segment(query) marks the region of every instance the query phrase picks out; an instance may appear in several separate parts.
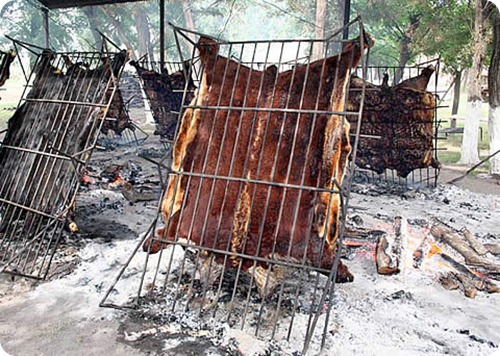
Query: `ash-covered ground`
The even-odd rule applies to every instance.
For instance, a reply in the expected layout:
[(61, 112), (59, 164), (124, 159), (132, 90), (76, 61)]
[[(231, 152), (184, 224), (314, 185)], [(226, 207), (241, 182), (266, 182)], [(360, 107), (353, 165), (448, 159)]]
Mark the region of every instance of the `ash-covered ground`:
[[(154, 141), (142, 147), (131, 147), (95, 153), (90, 173), (94, 180), (78, 194), (76, 219), (80, 233), (66, 236), (55, 258), (48, 281), (38, 282), (0, 274), (0, 344), (9, 355), (98, 355), (300, 355), (307, 318), (297, 312), (294, 327), (298, 331), (289, 342), (280, 339), (270, 342), (254, 337), (250, 330), (235, 327), (224, 318), (200, 319), (195, 313), (170, 311), (164, 296), (159, 297), (151, 286), (156, 270), (163, 271), (170, 261), (153, 254), (147, 266), (142, 289), (138, 291), (144, 268), (145, 255), (140, 248), (107, 299), (120, 305), (128, 304), (139, 294), (144, 296), (137, 311), (127, 312), (98, 306), (106, 292), (141, 241), (156, 216), (159, 180), (156, 166), (138, 157), (140, 153), (156, 160), (161, 158), (161, 146)], [(333, 309), (327, 327), (327, 336), (323, 355), (378, 355), (382, 354), (421, 355), (488, 355), (494, 353), (500, 344), (500, 294), (479, 293), (475, 299), (466, 298), (460, 291), (446, 291), (437, 281), (439, 275), (431, 261), (421, 269), (414, 269), (409, 261), (410, 251), (403, 251), (400, 274), (392, 276), (377, 275), (372, 250), (361, 248), (348, 255), (350, 259), (344, 262), (355, 276), (354, 283), (336, 285)], [(436, 218), (458, 229), (466, 227), (482, 242), (500, 242), (500, 187), (493, 179), (486, 177), (468, 177), (456, 185), (441, 184), (436, 188), (404, 189), (385, 184), (359, 183), (354, 185), (351, 200), (350, 216), (359, 227), (370, 229), (388, 229), (395, 216), (402, 216), (404, 223), (402, 233), (409, 240), (426, 233), (427, 226)], [(138, 191), (131, 197), (124, 187), (114, 184), (112, 165), (118, 165), (123, 179), (132, 180)], [(311, 341), (310, 354), (318, 354), (321, 338), (316, 333)], [(441, 181), (445, 182), (460, 173), (443, 169)], [(176, 247), (172, 256), (174, 262), (183, 256), (182, 248)], [(259, 301), (256, 297), (250, 305), (259, 310)], [(283, 319), (291, 316), (283, 312)]]

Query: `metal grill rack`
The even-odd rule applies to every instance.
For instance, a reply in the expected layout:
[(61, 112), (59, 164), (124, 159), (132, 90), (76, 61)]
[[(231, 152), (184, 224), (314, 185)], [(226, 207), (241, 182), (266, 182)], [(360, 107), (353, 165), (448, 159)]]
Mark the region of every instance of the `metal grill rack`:
[[(432, 154), (435, 160), (438, 161), (439, 141), (444, 138), (438, 135), (438, 131), (443, 123), (438, 116), (438, 109), (443, 107), (440, 103), (439, 97), (441, 93), (438, 88), (438, 83), (440, 71), (440, 59), (437, 58), (409, 66), (402, 67), (396, 66), (368, 66), (366, 75), (367, 81), (378, 86), (382, 84), (384, 75), (388, 74), (388, 83), (391, 85), (396, 85), (404, 80), (418, 76), (424, 68), (432, 65), (435, 69), (434, 73), (427, 89), (435, 98), (436, 105), (432, 109), (434, 110), (433, 131), (433, 135), (432, 139), (433, 143)], [(398, 176), (396, 171), (389, 169), (380, 174), (371, 170), (365, 169), (359, 167), (356, 171), (355, 181), (362, 182), (379, 182), (394, 183), (402, 186), (411, 187), (418, 187), (420, 186), (433, 187), (437, 186), (440, 168), (430, 167), (414, 169), (407, 177)], [(361, 73), (361, 67), (355, 74)]]
[(30, 72), (21, 67), (26, 76), (27, 84), (17, 109), (9, 122), (9, 126), (0, 148), (0, 271), (39, 279), (45, 279), (62, 233), (71, 218), (76, 193), (80, 183), (80, 178), (96, 144), (96, 140), (116, 89), (120, 73), (126, 60), (126, 52), (78, 52), (58, 53), (19, 41), (14, 41), (14, 46), (29, 51), (33, 57), (33, 66)]
[[(365, 69), (368, 38), (365, 33), (359, 18), (348, 24), (351, 33), (364, 34), (353, 41), (341, 41), (333, 37), (323, 40), (224, 41), (173, 26), (182, 62), (186, 59), (181, 50), (180, 41), (188, 42), (192, 51), (188, 59), (200, 64), (195, 82), (200, 84), (194, 102), (183, 107), (182, 123), (177, 132), (172, 166), (163, 168), (169, 173), (164, 199), (159, 203), (158, 216), (135, 249), (101, 302), (104, 307), (133, 308), (157, 318), (159, 313), (166, 313), (168, 320), (179, 320), (188, 315), (199, 321), (198, 327), (224, 322), (262, 339), (300, 343), (303, 352), (322, 349), (327, 339), (334, 299), (334, 287), (337, 279), (352, 279), (345, 266), (339, 264), (344, 226), (354, 165), (349, 163), (344, 181), (341, 165), (348, 162), (341, 149), (347, 142), (346, 117), (351, 116), (361, 120), (361, 113), (345, 111), (346, 92), (342, 84), (344, 73), (347, 79), (358, 61)], [(130, 272), (138, 269), (144, 260), (136, 295), (125, 303), (119, 291), (130, 287)], [(331, 48), (345, 48), (345, 53), (336, 57), (312, 57), (315, 46), (325, 53)], [(208, 88), (203, 86), (210, 78), (221, 85), (219, 92), (213, 82)], [(209, 60), (214, 50), (218, 55), (214, 63)], [(354, 144), (351, 155), (355, 157), (357, 148)], [(335, 161), (338, 169), (330, 170)], [(189, 130), (199, 124), (195, 132)], [(198, 147), (190, 146), (196, 140)], [(322, 172), (319, 180), (317, 169)]]
[[(154, 118), (156, 129), (156, 134), (160, 136), (160, 139), (168, 155), (175, 137), (175, 131), (176, 119), (182, 115), (180, 114), (185, 83), (175, 74), (183, 73), (184, 78), (187, 78), (187, 71), (193, 70), (192, 78), (196, 78), (196, 75), (190, 61), (167, 61), (162, 63), (157, 61), (150, 61), (147, 55), (145, 55), (136, 61), (137, 65), (138, 76), (142, 84), (143, 90), (143, 100), (147, 103), (146, 108), (146, 112), (151, 114)], [(192, 96), (192, 92), (188, 95)]]

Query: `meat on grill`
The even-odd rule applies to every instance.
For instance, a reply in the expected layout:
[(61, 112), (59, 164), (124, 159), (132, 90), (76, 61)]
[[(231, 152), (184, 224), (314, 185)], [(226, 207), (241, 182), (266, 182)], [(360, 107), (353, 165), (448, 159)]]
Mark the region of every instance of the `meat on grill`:
[[(102, 108), (91, 105), (73, 105), (74, 102), (87, 103), (90, 99), (98, 103), (105, 102), (104, 98), (108, 87), (108, 81), (112, 70), (116, 76), (126, 60), (125, 50), (116, 55), (110, 64), (91, 69), (80, 66), (70, 67), (65, 73), (52, 65), (57, 55), (49, 50), (43, 50), (34, 69), (35, 78), (27, 99), (15, 112), (13, 116), (8, 122), (8, 129), (0, 150), (0, 179), (1, 183), (0, 198), (53, 216), (64, 213), (68, 199), (76, 188), (77, 178), (74, 172), (82, 168), (78, 162), (85, 160), (88, 154), (85, 150), (90, 144), (97, 133), (103, 113)], [(13, 209), (7, 208), (7, 212), (3, 210), (0, 231), (4, 230), (12, 219), (20, 219), (8, 213)], [(77, 161), (66, 160), (62, 157), (74, 157)], [(60, 158), (54, 159), (54, 154)]]
[[(101, 132), (106, 135), (111, 130), (116, 134), (120, 136), (124, 130), (128, 129), (134, 132), (135, 128), (132, 122), (125, 106), (125, 103), (120, 88), (116, 88), (114, 95), (109, 107), (106, 118), (103, 123), (101, 128)], [(110, 89), (108, 96), (113, 92)]]
[[(174, 148), (173, 169), (180, 174), (171, 174), (162, 207), (166, 227), (159, 230), (156, 239), (146, 241), (143, 248), (153, 253), (167, 246), (165, 241), (185, 238), (197, 245), (249, 256), (244, 258), (233, 255), (225, 259), (223, 254), (215, 255), (216, 262), (232, 267), (242, 266), (243, 270), (256, 271), (256, 283), (262, 295), (266, 279), (257, 276), (266, 276), (271, 269), (271, 264), (253, 261), (251, 257), (304, 261), (315, 267), (330, 270), (333, 264), (337, 242), (340, 199), (338, 194), (314, 189), (335, 189), (334, 179), (340, 184), (343, 178), (350, 149), (348, 136), (349, 125), (341, 116), (322, 113), (298, 113), (279, 111), (283, 108), (322, 111), (343, 110), (345, 88), (351, 67), (356, 67), (362, 52), (359, 39), (348, 44), (341, 55), (327, 58), (280, 73), (274, 65), (262, 71), (252, 69), (218, 54), (219, 45), (208, 38), (201, 38), (198, 44), (202, 66), (204, 70), (197, 96), (191, 104), (202, 108), (186, 109)], [(344, 265), (340, 264), (337, 281), (352, 281), (352, 276)], [(189, 173), (225, 176), (229, 178), (200, 178)], [(239, 108), (277, 109), (273, 111), (239, 110)], [(366, 35), (367, 45), (372, 43), (370, 36)], [(296, 188), (285, 188), (285, 183)], [(265, 184), (272, 181), (278, 185)], [(227, 106), (236, 107), (228, 111)]]
[(395, 88), (402, 89), (402, 88), (416, 90), (421, 91), (425, 91), (432, 75), (435, 71), (435, 66), (431, 65), (422, 70), (421, 74), (415, 77), (410, 78), (403, 81), (396, 85)]
[[(435, 97), (425, 89), (434, 70), (432, 66), (424, 69), (419, 76), (408, 79), (393, 87), (386, 85), (379, 86), (366, 82), (366, 91), (360, 131), (360, 135), (370, 135), (375, 137), (360, 137), (355, 164), (359, 167), (371, 170), (381, 175), (386, 169), (395, 170), (399, 176), (405, 178), (415, 169), (430, 167), (440, 168), (440, 164), (433, 155), (434, 151), (433, 142), (433, 126), (435, 111)], [(359, 110), (363, 80), (352, 75), (349, 90), (347, 110), (355, 111)], [(357, 125), (357, 117), (349, 116), (351, 127), (351, 132), (355, 132)]]
[[(186, 74), (189, 73), (189, 63), (185, 62), (183, 70), (170, 74), (165, 70), (161, 73), (144, 68), (136, 61), (129, 62), (137, 71), (142, 81), (145, 93), (149, 102), (156, 127), (154, 134), (159, 136), (167, 140), (174, 140), (175, 131), (176, 129), (180, 111), (182, 107), (183, 92), (186, 85)], [(194, 96), (193, 92), (195, 88), (191, 78), (189, 78), (184, 103), (186, 105), (191, 101)]]
[(11, 50), (7, 53), (3, 52), (0, 51), (0, 58), (2, 59), (0, 63), (0, 87), (2, 87), (10, 76), (10, 66), (11, 64), (14, 60), (17, 55), (16, 51)]
[[(127, 110), (125, 104), (120, 88), (116, 88), (105, 119), (101, 127), (101, 132), (106, 135), (111, 131), (120, 136), (124, 130), (129, 129), (133, 131), (135, 130), (135, 126), (133, 125)], [(67, 73), (71, 73), (77, 70), (88, 70), (88, 64), (81, 62), (77, 63), (73, 63), (67, 55), (63, 55), (64, 64), (67, 68)], [(109, 101), (109, 97), (113, 92), (112, 88), (110, 88), (107, 94), (106, 101)], [(107, 58), (103, 57), (103, 64), (106, 64)]]

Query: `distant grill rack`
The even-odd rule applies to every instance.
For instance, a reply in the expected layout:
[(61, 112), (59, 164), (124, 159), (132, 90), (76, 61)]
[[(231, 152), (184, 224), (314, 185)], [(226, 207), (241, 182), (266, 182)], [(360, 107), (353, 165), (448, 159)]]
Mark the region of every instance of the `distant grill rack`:
[[(154, 61), (150, 60), (148, 55), (144, 55), (136, 61), (141, 67), (147, 70), (155, 72), (158, 74), (163, 74), (167, 73), (170, 75), (177, 72), (184, 71), (186, 78), (188, 74), (186, 67), (184, 62), (176, 60), (166, 61), (162, 63), (159, 61)], [(156, 115), (162, 116), (154, 110), (163, 110), (165, 108), (154, 107), (158, 105), (153, 101), (157, 101), (157, 99), (150, 96), (146, 90), (143, 78), (137, 72), (137, 77), (140, 81), (142, 85), (143, 100), (147, 102), (146, 112), (150, 114), (154, 119), (157, 133), (162, 131), (160, 126), (159, 119)], [(160, 136), (160, 141), (164, 147), (168, 155), (170, 151), (174, 140), (169, 138)], [(176, 116), (181, 117), (181, 107), (176, 108), (167, 108), (168, 112), (169, 112)], [(184, 88), (176, 90), (172, 92), (180, 91), (178, 92), (184, 92)], [(193, 79), (198, 76), (194, 73), (192, 73)], [(191, 66), (193, 72), (195, 71), (195, 67)], [(191, 64), (196, 61), (190, 61)]]
[(22, 67), (28, 82), (12, 120), (16, 120), (6, 133), (0, 153), (0, 272), (44, 280), (49, 274), (50, 266), (62, 234), (70, 219), (81, 176), (96, 144), (97, 138), (116, 88), (126, 57), (126, 52), (53, 52), (21, 41), (13, 40), (14, 45), (30, 52), (34, 60), (33, 68), (29, 73)]
[[(412, 65), (403, 67), (397, 66), (367, 66), (367, 81), (378, 86), (382, 83), (383, 76), (386, 72), (389, 76), (389, 85), (396, 85), (406, 79), (414, 77), (418, 75), (422, 69), (430, 65), (435, 66), (435, 71), (433, 75), (434, 81), (432, 88), (429, 92), (435, 97), (437, 105), (432, 108), (434, 110), (433, 131), (433, 158), (438, 161), (439, 140), (444, 139), (437, 134), (443, 122), (438, 118), (438, 109), (444, 107), (439, 105), (439, 98), (438, 81), (440, 73), (440, 58), (436, 58)], [(381, 174), (366, 168), (357, 167), (354, 180), (360, 182), (379, 182), (392, 183), (403, 186), (410, 187), (426, 186), (427, 187), (436, 187), (438, 182), (440, 168), (429, 167), (416, 169), (410, 172), (408, 176), (404, 178), (398, 175), (396, 171), (391, 169), (387, 169)], [(396, 84), (397, 77), (399, 77), (399, 80)]]
[[(213, 317), (217, 320), (224, 319), (234, 327), (238, 325), (242, 329), (264, 339), (302, 340), (302, 351), (323, 348), (327, 339), (336, 276), (339, 263), (345, 221), (354, 166), (350, 164), (343, 183), (339, 185), (341, 178), (334, 174), (331, 188), (304, 184), (304, 177), (299, 184), (288, 184), (262, 178), (238, 177), (225, 174), (179, 170), (159, 164), (159, 169), (164, 169), (171, 177), (186, 178), (188, 187), (192, 179), (223, 182), (227, 187), (230, 182), (248, 183), (266, 187), (269, 196), (271, 187), (278, 187), (300, 195), (308, 192), (328, 194), (327, 215), (332, 208), (332, 202), (337, 198), (339, 206), (337, 227), (339, 232), (332, 269), (325, 269), (317, 265), (307, 265), (305, 259), (295, 260), (289, 257), (279, 258), (273, 254), (266, 257), (229, 250), (229, 243), (225, 250), (191, 242), (191, 232), (185, 241), (178, 234), (178, 226), (174, 240), (154, 236), (160, 220), (162, 201), (158, 205), (158, 215), (108, 290), (100, 306), (116, 308), (140, 308), (143, 303), (155, 303), (163, 305), (173, 315), (180, 313), (196, 314), (200, 318)], [(306, 66), (308, 73), (310, 60), (305, 60), (301, 50), (309, 53), (309, 59), (316, 43), (325, 52), (330, 46), (342, 49), (346, 42), (333, 37), (323, 40), (245, 41), (233, 42), (216, 40), (226, 57), (240, 49), (242, 54), (245, 47), (250, 49), (250, 61), (246, 58), (239, 61), (254, 70), (274, 65), (280, 70), (284, 64), (293, 70), (293, 58), (284, 59), (284, 54), (290, 56), (290, 47), (298, 65)], [(285, 266), (304, 279), (304, 283), (295, 284), (296, 280), (284, 281), (271, 297), (258, 301), (253, 290), (255, 271), (245, 273), (242, 268), (242, 258), (258, 263), (266, 263), (274, 268)], [(146, 254), (137, 294), (130, 303), (119, 303), (112, 296), (119, 288), (128, 269), (136, 258), (142, 259), (139, 250), (147, 239), (160, 243), (168, 242), (170, 250), (160, 250), (157, 255)], [(232, 270), (222, 264), (221, 278), (217, 279), (218, 286), (205, 284), (199, 287), (195, 274), (200, 271), (200, 256), (211, 253), (229, 259), (233, 257), (240, 258), (239, 266)], [(199, 55), (192, 37), (199, 38), (202, 34), (173, 26), (182, 63), (185, 58), (179, 42), (189, 42), (193, 52), (186, 56), (194, 62), (198, 61)], [(358, 128), (362, 112), (348, 112), (344, 110), (306, 110), (289, 108), (288, 104), (280, 113), (302, 115), (323, 113), (327, 118), (333, 112), (339, 114), (342, 128), (348, 114), (358, 118)], [(190, 104), (184, 107), (182, 111), (197, 108), (220, 112), (243, 112), (242, 106), (224, 105), (214, 106)], [(280, 208), (279, 226), (282, 215), (292, 214), (294, 227), (297, 222), (300, 202), (293, 211), (283, 212), (284, 204), (282, 200)], [(362, 22), (359, 17), (347, 25), (353, 32), (364, 33)], [(224, 284), (230, 271), (235, 273), (231, 291), (223, 292)], [(207, 281), (216, 265), (211, 256), (208, 261)], [(250, 109), (254, 112), (277, 112), (276, 108), (268, 109), (264, 108)], [(196, 76), (195, 83), (201, 83), (200, 76), (206, 68), (201, 68), (198, 73), (188, 73)], [(268, 57), (272, 47), (277, 49), (275, 62)], [(268, 51), (262, 62), (256, 59), (256, 54)], [(183, 198), (179, 212), (182, 216), (187, 204)], [(366, 69), (366, 55), (362, 54), (360, 64)], [(281, 311), (289, 308), (289, 317), (279, 316)], [(264, 315), (274, 315), (266, 326)], [(197, 206), (201, 189), (195, 190)], [(274, 157), (273, 170), (277, 167), (277, 152)], [(186, 251), (182, 257), (177, 256), (182, 247)], [(315, 346), (310, 345), (313, 338), (320, 340)], [(357, 146), (353, 145), (352, 156), (356, 156)], [(250, 210), (254, 209), (255, 195), (251, 201)], [(171, 222), (171, 216), (165, 222), (166, 230)], [(197, 294), (198, 298), (184, 296), (190, 293)], [(235, 154), (233, 150), (232, 156), (224, 159), (234, 160)], [(196, 218), (206, 219), (205, 212)], [(322, 244), (319, 254), (326, 253)], [(292, 142), (296, 142), (299, 138), (296, 133)], [(259, 245), (262, 240), (262, 230), (259, 234)], [(312, 130), (308, 138), (310, 143), (313, 135)], [(302, 327), (295, 324), (300, 318)], [(180, 116), (177, 131), (177, 139), (179, 134)], [(323, 55), (317, 58), (325, 63)], [(322, 323), (321, 331), (315, 328)], [(226, 117), (224, 134), (228, 124)], [(263, 159), (260, 153), (259, 167)], [(239, 290), (248, 287), (246, 293)], [(336, 34), (341, 34), (344, 29), (340, 29)], [(214, 309), (205, 309), (209, 304)], [(205, 154), (205, 163), (208, 155), (208, 150)], [(361, 35), (360, 44), (365, 39)], [(317, 108), (319, 99), (315, 99)], [(302, 169), (302, 178), (306, 172)], [(358, 138), (359, 130), (354, 136)], [(265, 48), (259, 52), (257, 48)], [(194, 215), (190, 231), (193, 227)]]

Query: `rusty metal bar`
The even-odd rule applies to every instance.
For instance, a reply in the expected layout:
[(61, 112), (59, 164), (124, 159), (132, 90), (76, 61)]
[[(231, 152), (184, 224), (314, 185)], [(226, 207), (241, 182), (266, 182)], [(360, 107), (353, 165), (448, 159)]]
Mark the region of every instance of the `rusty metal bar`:
[[(16, 113), (21, 126), (13, 126), (12, 133), (8, 131), (1, 150), (2, 157), (0, 192), (0, 208), (2, 212), (0, 250), (15, 254), (15, 258), (10, 262), (3, 259), (0, 263), (5, 268), (36, 278), (46, 278), (59, 241), (68, 212), (73, 203), (81, 173), (96, 144), (97, 136), (117, 86), (117, 80), (126, 59), (124, 52), (86, 52), (58, 53), (38, 48), (22, 42), (14, 42), (31, 50), (36, 56), (35, 64), (29, 78), (30, 94), (25, 90)], [(20, 135), (15, 129), (23, 129), (22, 140), (18, 146), (9, 143), (9, 135)], [(71, 63), (86, 63), (86, 66), (68, 65), (67, 60)], [(109, 62), (103, 62), (103, 56), (108, 56)], [(20, 162), (9, 169), (13, 161)], [(50, 119), (44, 119), (50, 111)], [(28, 244), (33, 236), (38, 237)], [(16, 261), (16, 266), (9, 266)]]
[[(345, 42), (332, 39), (322, 40), (227, 41), (215, 39), (218, 53), (214, 62), (201, 62), (200, 71), (190, 69), (194, 82), (199, 84), (217, 68), (217, 88), (202, 88), (211, 92), (210, 96), (197, 97), (189, 104), (182, 100), (176, 132), (180, 130), (180, 120), (193, 114), (203, 121), (203, 141), (190, 159), (167, 168), (163, 162), (157, 162), (169, 175), (167, 200), (160, 199), (157, 218), (133, 253), (137, 254), (142, 244), (146, 252), (143, 270), (134, 300), (134, 307), (143, 308), (145, 282), (157, 288), (147, 296), (160, 299), (172, 314), (179, 312), (194, 314), (198, 319), (212, 318), (225, 321), (262, 339), (290, 340), (299, 337), (304, 338), (303, 354), (311, 348), (312, 335), (320, 334), (319, 342), (313, 348), (323, 348), (327, 336), (326, 325), (320, 317), (322, 303), (326, 301), (327, 313), (331, 310), (332, 293), (339, 262), (350, 184), (335, 169), (309, 179), (309, 167), (316, 167), (313, 154), (318, 148), (318, 132), (334, 118), (339, 132), (332, 132), (331, 142), (341, 142), (349, 137), (345, 129), (348, 115), (361, 122), (360, 110), (346, 111), (345, 106), (329, 101), (325, 104), (319, 94), (308, 100), (308, 90), (327, 93), (327, 85), (337, 85), (344, 76), (336, 62), (336, 70), (329, 68), (329, 82), (312, 82), (312, 63), (308, 60), (298, 66), (286, 67), (294, 60), (287, 57), (308, 58), (313, 43), (322, 42), (333, 51), (342, 49)], [(180, 59), (187, 44), (192, 49), (191, 60), (198, 60), (200, 47), (192, 39), (203, 34), (173, 26)], [(324, 199), (322, 219), (330, 222), (322, 227), (322, 235), (316, 236), (312, 212), (304, 218), (302, 200)], [(231, 240), (237, 223), (232, 214), (236, 202), (240, 202), (245, 195), (247, 229), (242, 230), (238, 249), (233, 249)], [(284, 279), (275, 284), (269, 271), (279, 268), (309, 275), (307, 285), (294, 284)], [(315, 64), (315, 75), (322, 80), (327, 72), (327, 62), (324, 58)], [(100, 305), (119, 308), (108, 292)], [(275, 66), (276, 74), (268, 80), (260, 69)], [(280, 74), (287, 71), (285, 89), (278, 89)], [(130, 258), (109, 290), (115, 288), (131, 260)], [(330, 236), (334, 239), (337, 231), (339, 235), (331, 247), (323, 240)], [(294, 250), (295, 238), (305, 245), (304, 250)], [(261, 288), (271, 294), (257, 296), (254, 287)], [(318, 256), (310, 262), (309, 250), (314, 248)], [(288, 308), (288, 318), (282, 319), (280, 315), (283, 308)], [(259, 275), (257, 267), (265, 268), (267, 275)], [(161, 214), (163, 219), (162, 230), (154, 231), (161, 220)], [(158, 259), (152, 263), (153, 244)], [(328, 255), (328, 268), (320, 261)], [(352, 56), (345, 58), (346, 66), (354, 60)], [(284, 233), (289, 235), (289, 240), (279, 241)], [(301, 300), (306, 301), (308, 308), (301, 308)], [(318, 239), (315, 246), (310, 245), (314, 237)], [(179, 254), (178, 246), (184, 248), (184, 254)], [(253, 140), (261, 140), (259, 144), (253, 147)], [(353, 136), (358, 140), (360, 127)], [(230, 63), (231, 56), (240, 59)], [(258, 252), (265, 247), (265, 255)], [(354, 30), (363, 33), (360, 26)], [(297, 330), (301, 324), (306, 330)], [(350, 25), (359, 23), (357, 18)], [(279, 105), (272, 106), (279, 99)]]

